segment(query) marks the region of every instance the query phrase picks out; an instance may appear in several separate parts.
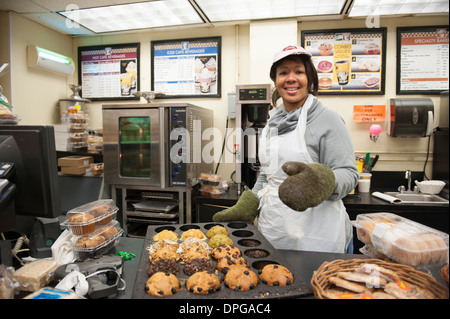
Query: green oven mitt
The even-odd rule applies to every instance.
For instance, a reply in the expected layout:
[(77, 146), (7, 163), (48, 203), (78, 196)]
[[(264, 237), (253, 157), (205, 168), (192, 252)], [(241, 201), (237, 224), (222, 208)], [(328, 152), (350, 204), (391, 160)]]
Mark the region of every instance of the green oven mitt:
[(236, 204), (228, 208), (213, 215), (213, 221), (218, 222), (240, 221), (244, 221), (253, 222), (256, 217), (258, 213), (259, 201), (258, 197), (250, 190), (246, 189), (241, 195)]
[(326, 165), (318, 163), (307, 164), (299, 162), (285, 162), (282, 167), (283, 171), (289, 176), (281, 183), (278, 190), (279, 196), (282, 202), (292, 209), (298, 211), (303, 211), (308, 208), (317, 206), (332, 195), (333, 191), (335, 188), (335, 177), (331, 168)]

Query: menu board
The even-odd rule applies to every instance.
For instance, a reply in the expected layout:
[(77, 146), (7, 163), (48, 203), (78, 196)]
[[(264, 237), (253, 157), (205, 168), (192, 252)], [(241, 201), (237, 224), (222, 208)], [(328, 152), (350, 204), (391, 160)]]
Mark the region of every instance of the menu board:
[(152, 71), (151, 84), (152, 91), (165, 94), (164, 98), (199, 97), (221, 97), (221, 37), (214, 37), (212, 38), (204, 38), (152, 41), (151, 46)]
[(312, 60), (318, 73), (320, 94), (384, 94), (385, 82), (386, 28), (374, 28), (370, 29), (342, 29), (336, 30), (302, 31), (302, 46), (312, 54)]
[(449, 89), (449, 26), (436, 26), (428, 27), (407, 27), (397, 28), (397, 94), (438, 94)]
[(139, 51), (140, 47), (139, 43), (95, 46), (78, 47), (78, 68), (79, 82), (82, 86), (81, 97), (93, 100), (137, 100), (140, 99), (132, 94), (139, 91), (140, 81), (139, 79), (140, 55)]

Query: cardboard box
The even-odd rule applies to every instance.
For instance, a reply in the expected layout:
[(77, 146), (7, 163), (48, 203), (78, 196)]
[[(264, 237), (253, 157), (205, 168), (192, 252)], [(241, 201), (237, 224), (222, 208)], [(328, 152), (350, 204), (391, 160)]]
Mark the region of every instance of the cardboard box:
[(63, 174), (82, 175), (83, 175), (90, 171), (90, 166), (61, 166), (61, 173)]
[(90, 166), (91, 163), (93, 163), (93, 157), (91, 156), (83, 156), (71, 155), (73, 156), (68, 156), (59, 158), (58, 161), (58, 166), (65, 167), (63, 166), (77, 167), (86, 166)]

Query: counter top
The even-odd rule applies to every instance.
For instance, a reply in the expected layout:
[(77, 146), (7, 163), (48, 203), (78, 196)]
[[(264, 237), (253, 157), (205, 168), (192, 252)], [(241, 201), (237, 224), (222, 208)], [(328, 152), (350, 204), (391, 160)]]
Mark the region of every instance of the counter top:
[[(339, 259), (369, 258), (363, 255), (347, 254), (329, 253), (302, 251), (278, 250), (287, 261), (292, 268), (307, 284), (310, 288), (310, 283), (314, 270), (318, 269), (321, 264), (326, 261), (331, 261)], [(131, 299), (134, 283), (139, 265), (140, 259), (143, 252), (144, 239), (123, 237), (110, 253), (115, 253), (119, 251), (124, 251), (135, 254), (137, 256), (129, 260), (125, 260), (123, 270), (123, 278), (126, 282), (126, 289), (109, 298), (126, 299)], [(440, 267), (434, 267), (429, 271), (437, 281), (445, 285), (447, 285), (439, 274)], [(314, 295), (309, 295), (302, 298), (313, 299)]]

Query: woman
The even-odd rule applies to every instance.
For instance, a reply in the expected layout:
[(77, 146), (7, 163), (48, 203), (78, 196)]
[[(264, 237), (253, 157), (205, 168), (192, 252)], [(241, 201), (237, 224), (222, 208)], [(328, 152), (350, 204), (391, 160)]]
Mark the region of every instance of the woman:
[[(258, 228), (275, 248), (284, 249), (321, 251), (328, 252), (343, 252), (352, 250), (352, 227), (341, 199), (357, 186), (358, 172), (355, 165), (353, 148), (349, 133), (342, 118), (335, 112), (324, 107), (316, 98), (318, 87), (317, 73), (311, 60), (311, 54), (300, 47), (290, 46), (275, 55), (270, 72), (275, 88), (273, 95), (274, 104), (280, 96), (283, 104), (270, 111), (270, 118), (262, 133), (259, 148), (259, 157), (262, 164), (260, 174), (251, 193), (245, 191), (236, 205), (215, 215), (212, 219), (220, 221), (243, 219), (250, 219), (257, 204), (259, 203)], [(289, 161), (301, 162), (306, 164), (317, 163), (324, 164), (331, 173), (324, 170), (323, 174), (334, 174), (335, 185), (331, 195), (317, 206), (308, 208), (301, 212), (291, 209), (279, 198), (278, 191), (279, 187), (288, 176), (280, 166)], [(319, 176), (305, 181), (312, 189), (317, 188)], [(306, 196), (300, 201), (309, 201)], [(306, 187), (298, 185), (293, 187)]]

